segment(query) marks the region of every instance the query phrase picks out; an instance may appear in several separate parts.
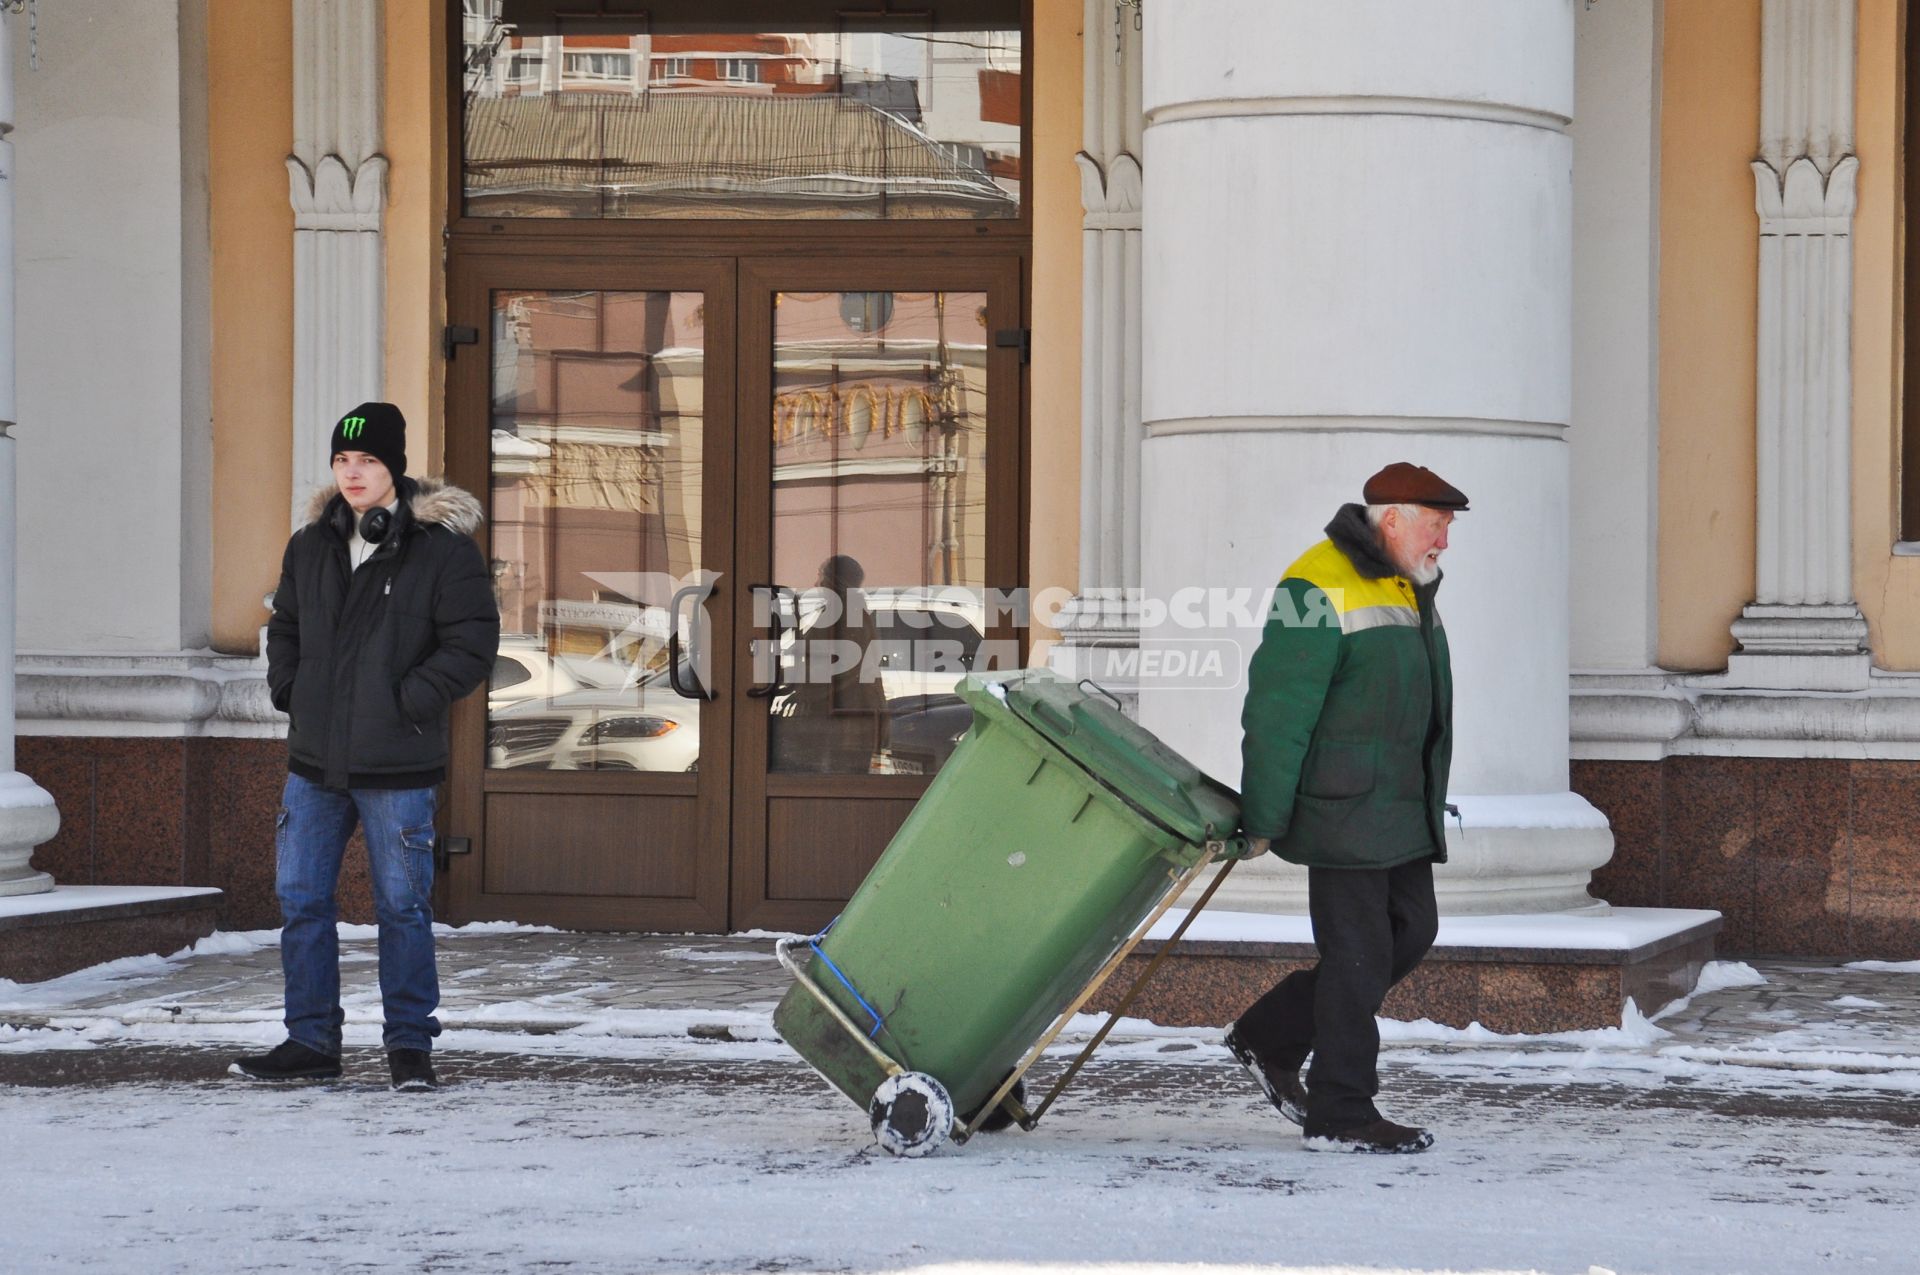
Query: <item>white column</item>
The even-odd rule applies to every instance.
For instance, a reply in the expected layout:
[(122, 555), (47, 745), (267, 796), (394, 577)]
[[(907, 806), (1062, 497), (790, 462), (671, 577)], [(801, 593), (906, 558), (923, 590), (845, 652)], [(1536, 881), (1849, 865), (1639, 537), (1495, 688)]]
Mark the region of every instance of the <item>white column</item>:
[(1117, 0), (1083, 0), (1083, 149), (1077, 154), (1083, 202), (1081, 488), (1079, 592), (1057, 617), (1063, 639), (1050, 660), (1056, 672), (1095, 680), (1131, 706), (1138, 692), (1134, 661), (1139, 652), (1141, 398), (1142, 148), (1141, 5)]
[[(1575, 0), (1216, 0), (1147, 12), (1144, 324), (1143, 580), (1146, 597), (1172, 599), (1183, 589), (1266, 590), (1376, 468), (1401, 458), (1431, 467), (1470, 494), (1473, 509), (1456, 522), (1438, 604), (1452, 644), (1456, 694), (1450, 861), (1437, 877), (1442, 909), (1450, 914), (1590, 910), (1589, 873), (1612, 855), (1606, 819), (1568, 788), (1568, 425), (1571, 393), (1571, 238)], [(1235, 641), (1241, 680), (1229, 691), (1142, 685), (1141, 720), (1215, 775), (1239, 777), (1239, 707), (1258, 630), (1212, 614), (1198, 630), (1169, 621), (1142, 639)], [(1304, 873), (1266, 858), (1234, 876), (1217, 906), (1295, 910), (1304, 904)]]
[(13, 152), (14, 100), (9, 27), (14, 20), (4, 5), (0, 5), (0, 497), (5, 498), (0, 507), (0, 896), (40, 893), (53, 889), (53, 877), (30, 867), (31, 852), (56, 834), (61, 820), (52, 796), (15, 769), (15, 527), (16, 491), (13, 429), (16, 424), (16, 394), (14, 353)]
[(291, 521), (301, 523), (310, 493), (330, 480), (327, 443), (333, 422), (354, 404), (381, 397), (384, 380), (384, 263), (383, 222), (387, 160), (380, 152), (383, 49), (382, 0), (291, 0), (294, 32), (294, 148), (287, 160), (295, 219), (295, 350)]
[(1853, 152), (1855, 0), (1764, 0), (1760, 158), (1752, 163), (1760, 234), (1757, 372), (1757, 526), (1755, 598), (1731, 629), (1741, 648), (1730, 658), (1727, 685), (1778, 689), (1859, 690), (1868, 687), (1867, 625), (1853, 598), (1851, 552), (1851, 237), (1859, 162)]
[(1573, 346), (1570, 448), (1572, 578), (1580, 582), (1571, 599), (1571, 666), (1580, 685), (1582, 671), (1646, 672), (1657, 663), (1658, 469), (1657, 388), (1658, 334), (1659, 121), (1663, 0), (1605, 0), (1577, 11), (1573, 194)]

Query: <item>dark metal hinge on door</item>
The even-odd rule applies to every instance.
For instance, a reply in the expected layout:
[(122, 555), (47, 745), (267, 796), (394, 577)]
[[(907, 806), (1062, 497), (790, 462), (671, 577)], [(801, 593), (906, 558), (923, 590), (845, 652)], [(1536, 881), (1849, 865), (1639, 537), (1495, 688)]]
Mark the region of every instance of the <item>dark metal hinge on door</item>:
[(1022, 327), (1018, 328), (997, 330), (994, 334), (994, 347), (999, 348), (1013, 348), (1019, 351), (1021, 365), (1030, 364), (1031, 348), (1031, 329)]
[(442, 345), (444, 357), (450, 362), (454, 357), (457, 347), (463, 345), (476, 345), (480, 339), (477, 327), (450, 325), (443, 328)]

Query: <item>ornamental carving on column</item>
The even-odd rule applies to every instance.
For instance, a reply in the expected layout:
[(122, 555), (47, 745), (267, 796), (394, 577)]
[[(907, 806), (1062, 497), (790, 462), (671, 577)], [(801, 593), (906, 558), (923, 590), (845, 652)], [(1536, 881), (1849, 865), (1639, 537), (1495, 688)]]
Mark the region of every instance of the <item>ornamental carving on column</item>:
[(386, 198), (387, 159), (375, 154), (353, 170), (337, 155), (324, 155), (312, 170), (296, 155), (286, 158), (296, 230), (369, 232), (380, 234)]
[(1080, 171), (1082, 200), (1084, 209), (1083, 230), (1139, 230), (1143, 175), (1139, 160), (1131, 153), (1123, 151), (1105, 164), (1083, 150), (1074, 157)]
[(382, 116), (383, 7), (380, 0), (291, 0), (294, 23), (294, 145), (287, 159), (290, 199), (295, 216), (294, 361), (291, 518), (296, 527), (303, 521), (309, 495), (331, 479), (325, 445), (334, 419), (356, 403), (383, 397), (385, 325), (383, 218), (387, 194), (388, 160), (381, 154)]
[(1771, 689), (1858, 690), (1868, 686), (1867, 625), (1854, 602), (1851, 553), (1851, 384), (1852, 230), (1859, 165), (1854, 149), (1855, 0), (1765, 0), (1763, 20), (1760, 157), (1753, 162), (1759, 239), (1756, 447), (1756, 568), (1754, 601), (1731, 626), (1740, 649), (1729, 660), (1728, 686)]

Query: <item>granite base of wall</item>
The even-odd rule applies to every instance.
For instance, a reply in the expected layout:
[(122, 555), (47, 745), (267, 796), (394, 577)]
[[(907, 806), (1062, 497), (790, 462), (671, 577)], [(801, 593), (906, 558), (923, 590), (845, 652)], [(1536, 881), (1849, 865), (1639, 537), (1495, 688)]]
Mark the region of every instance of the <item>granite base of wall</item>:
[(1718, 946), (1722, 954), (1843, 960), (1920, 958), (1920, 761), (1672, 757), (1658, 762), (1574, 761), (1571, 785), (1610, 818), (1617, 846), (1612, 861), (1595, 875), (1592, 894), (1620, 906), (1713, 908), (1726, 918)]
[(219, 901), (214, 895), (198, 898), (143, 906), (90, 909), (83, 913), (54, 913), (33, 917), (10, 917), (0, 921), (0, 977), (16, 982), (38, 982), (126, 956), (173, 954), (215, 931)]
[[(1920, 762), (1678, 757), (1656, 762), (1575, 761), (1572, 785), (1610, 818), (1615, 836), (1615, 858), (1596, 875), (1592, 893), (1617, 905), (1715, 909), (1726, 917), (1717, 948), (1724, 955), (1843, 959), (1920, 959)], [(63, 818), (60, 835), (36, 851), (33, 863), (66, 884), (207, 885), (226, 891), (219, 924), (228, 929), (272, 928), (280, 923), (274, 891), (274, 819), (285, 777), (285, 743), (270, 739), (23, 736), (17, 741), (18, 767), (54, 795)], [(341, 871), (341, 917), (358, 923), (373, 920), (364, 849), (357, 836)]]
[[(187, 885), (216, 887), (225, 892), (218, 923), (225, 930), (276, 928), (282, 923), (275, 891), (275, 818), (286, 776), (286, 744), (275, 739), (80, 737), (23, 736), (17, 740), (17, 766), (55, 797), (63, 822), (58, 836), (35, 851), (33, 864), (67, 885)], [(344, 858), (340, 884), (340, 920), (364, 923), (374, 920), (364, 845), (357, 832)]]
[[(1692, 991), (1703, 965), (1714, 957), (1714, 939), (1709, 934), (1642, 958), (1592, 961), (1543, 960), (1525, 951), (1475, 950), (1468, 960), (1437, 947), (1413, 973), (1389, 993), (1381, 1015), (1404, 1021), (1424, 1019), (1457, 1028), (1476, 1022), (1494, 1032), (1535, 1034), (1620, 1026), (1626, 1001), (1648, 1016)], [(1224, 1028), (1286, 975), (1313, 964), (1311, 951), (1278, 951), (1298, 945), (1207, 944), (1190, 951), (1183, 948), (1166, 957), (1125, 1013), (1165, 1026)], [(1143, 943), (1089, 1003), (1090, 1012), (1111, 1013), (1146, 968), (1154, 953)], [(1249, 954), (1234, 954), (1237, 945)]]

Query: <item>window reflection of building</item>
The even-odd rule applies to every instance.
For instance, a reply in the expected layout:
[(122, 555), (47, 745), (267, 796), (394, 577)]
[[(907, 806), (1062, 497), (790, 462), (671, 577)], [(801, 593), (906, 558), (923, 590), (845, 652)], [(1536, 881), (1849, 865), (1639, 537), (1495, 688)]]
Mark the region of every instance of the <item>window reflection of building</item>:
[(700, 531), (701, 401), (698, 294), (542, 292), (498, 295), (495, 316), (495, 394), (492, 436), (495, 556), (502, 562), (503, 625), (508, 632), (539, 635), (552, 653), (611, 660), (630, 669), (656, 667), (663, 657), (671, 584), (697, 568)]
[(877, 332), (855, 332), (845, 320), (841, 293), (783, 293), (778, 308), (773, 429), (776, 573), (781, 582), (800, 589), (812, 584), (815, 565), (847, 547), (855, 547), (870, 580), (888, 586), (979, 585), (985, 577), (985, 451), (986, 335), (981, 295), (968, 293), (895, 293), (890, 320)]
[[(799, 634), (784, 662), (796, 686), (774, 709), (772, 764), (782, 771), (932, 773), (970, 716), (953, 692), (985, 630), (986, 512), (986, 298), (980, 293), (782, 293), (776, 301), (772, 420), (774, 577), (797, 598)], [(831, 628), (820, 595), (829, 563), (859, 563), (861, 611), (867, 615), (856, 634)], [(822, 690), (806, 680), (819, 672), (819, 631), (840, 645), (842, 658), (858, 654), (860, 669), (834, 675), (838, 699), (867, 711), (861, 729), (822, 710)], [(851, 699), (854, 677), (867, 700)]]
[(776, 216), (884, 218), (1003, 218), (1018, 215), (1020, 187), (1021, 61), (1018, 31), (551, 34), (520, 34), (484, 8), (467, 11), (465, 193), (473, 215), (529, 217)]

